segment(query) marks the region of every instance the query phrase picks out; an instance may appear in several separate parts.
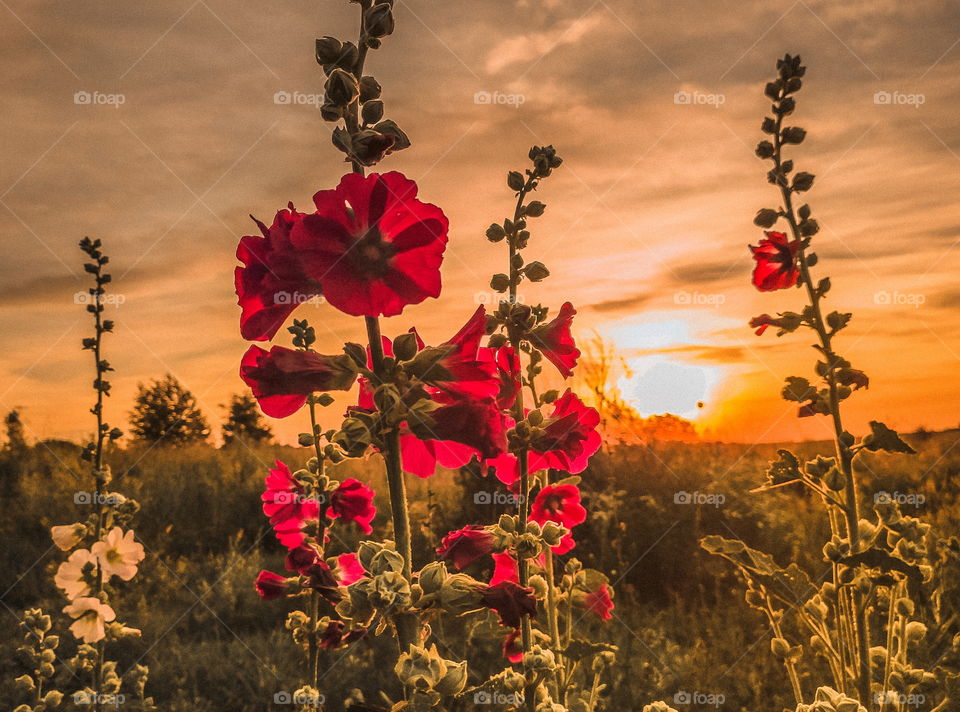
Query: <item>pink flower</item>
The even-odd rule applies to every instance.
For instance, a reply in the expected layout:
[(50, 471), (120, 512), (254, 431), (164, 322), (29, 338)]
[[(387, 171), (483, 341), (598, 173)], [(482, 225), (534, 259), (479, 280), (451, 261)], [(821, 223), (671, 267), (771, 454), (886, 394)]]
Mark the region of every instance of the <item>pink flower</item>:
[[(549, 521), (555, 522), (570, 530), (585, 521), (587, 514), (585, 509), (581, 504), (580, 490), (574, 485), (549, 485), (542, 488), (536, 497), (531, 507), (530, 519), (542, 525)], [(561, 541), (560, 545), (552, 549), (553, 553), (560, 555), (567, 553), (576, 546), (572, 534), (568, 533)]]
[(523, 656), (523, 650), (521, 642), (521, 632), (518, 628), (510, 632), (504, 640), (502, 648), (504, 657), (510, 662), (515, 664), (522, 662)]
[(105, 623), (115, 620), (116, 616), (112, 608), (95, 597), (79, 597), (72, 600), (62, 611), (75, 620), (70, 629), (75, 637), (87, 643), (95, 643), (105, 638)]
[(269, 352), (257, 346), (251, 346), (241, 360), (240, 377), (251, 389), (264, 413), (271, 417), (282, 418), (291, 415), (304, 405), (312, 393), (334, 390), (349, 390), (353, 385), (356, 375), (356, 368), (352, 360), (346, 355), (327, 356), (308, 351), (298, 351), (278, 346), (273, 346)]
[(797, 284), (800, 274), (797, 264), (797, 259), (802, 243), (798, 240), (789, 241), (783, 232), (766, 231), (766, 238), (761, 240), (758, 246), (750, 246), (756, 264), (753, 274), (753, 284), (761, 291), (771, 291), (788, 288)]
[(316, 512), (316, 501), (307, 498), (303, 487), (292, 475), (288, 467), (282, 461), (276, 460), (274, 469), (269, 470), (269, 474), (265, 479), (266, 490), (261, 496), (263, 503), (263, 512), (268, 517), (271, 524), (277, 524), (290, 519), (304, 519), (308, 513)]
[(466, 446), (481, 459), (496, 457), (506, 451), (507, 445), (505, 420), (501, 411), (492, 400), (483, 401), (466, 397), (441, 406), (430, 413), (431, 423), (410, 424), (410, 430), (421, 439), (442, 442), (453, 442)]
[(596, 590), (580, 596), (575, 595), (574, 600), (581, 605), (587, 610), (596, 614), (601, 620), (606, 621), (612, 618), (612, 612), (614, 605), (612, 598), (612, 592), (607, 584), (603, 584)]
[(456, 568), (461, 570), (478, 560), (493, 553), (495, 538), (493, 534), (484, 527), (479, 525), (468, 525), (462, 529), (450, 532), (442, 540), (440, 545), (437, 549), (437, 553), (441, 559), (452, 562)]
[(286, 319), (301, 302), (320, 294), (320, 284), (309, 278), (303, 271), (301, 257), (290, 241), (290, 230), (303, 219), (304, 214), (296, 211), (291, 204), (288, 210), (282, 210), (277, 213), (272, 226), (268, 228), (261, 222), (254, 219), (264, 236), (246, 236), (240, 239), (236, 257), (245, 265), (235, 270), (235, 282), (238, 303), (242, 310), (240, 321), (241, 333), (244, 339), (260, 341), (271, 339)]
[(531, 340), (534, 346), (539, 349), (548, 360), (556, 366), (564, 378), (569, 378), (572, 374), (581, 353), (576, 347), (571, 331), (572, 321), (576, 311), (570, 302), (566, 302), (561, 306), (558, 316), (551, 321), (536, 327), (531, 334)]
[(376, 514), (376, 508), (372, 505), (375, 494), (374, 490), (364, 485), (356, 479), (350, 478), (340, 484), (330, 495), (330, 506), (327, 512), (331, 520), (339, 518), (356, 523), (365, 534), (370, 534), (372, 530), (371, 523)]
[(338, 556), (336, 567), (334, 573), (340, 586), (348, 586), (366, 576), (366, 572), (355, 553), (346, 553)]
[(494, 571), (491, 579), (489, 583), (492, 587), (503, 581), (509, 581), (513, 583), (519, 584), (519, 567), (517, 562), (513, 555), (507, 552), (495, 553), (492, 556), (494, 560)]
[[(601, 437), (597, 429), (600, 414), (594, 409), (586, 406), (569, 388), (554, 404), (553, 411), (543, 422), (539, 428), (539, 434), (533, 439), (528, 457), (529, 472), (534, 472), (544, 469), (556, 469), (577, 475), (585, 469), (591, 456), (598, 450), (601, 444)], [(518, 463), (515, 454), (507, 453), (488, 460), (487, 464), (495, 468), (497, 477), (506, 484), (512, 484), (520, 478)]]
[(480, 586), (479, 591), (484, 606), (498, 613), (501, 625), (513, 628), (520, 628), (522, 616), (535, 617), (537, 610), (537, 604), (533, 589), (521, 586), (511, 581), (505, 580), (491, 586)]
[(441, 286), (440, 267), (447, 240), (448, 221), (439, 207), (416, 200), (417, 184), (397, 172), (365, 176), (352, 173), (344, 175), (336, 189), (317, 192), (314, 196), (317, 211), (304, 217), (290, 228), (290, 241), (301, 253), (303, 269), (308, 278), (320, 284), (325, 298), (334, 307), (354, 316), (395, 316), (405, 307), (439, 295)]
[(255, 589), (261, 598), (266, 601), (272, 600), (289, 595), (292, 591), (290, 582), (295, 579), (288, 579), (269, 571), (262, 570), (258, 575), (255, 581)]
[(274, 524), (274, 532), (279, 542), (289, 550), (294, 549), (306, 543), (309, 537), (316, 537), (319, 533), (319, 506), (317, 502), (311, 499), (303, 502), (300, 516), (290, 518)]

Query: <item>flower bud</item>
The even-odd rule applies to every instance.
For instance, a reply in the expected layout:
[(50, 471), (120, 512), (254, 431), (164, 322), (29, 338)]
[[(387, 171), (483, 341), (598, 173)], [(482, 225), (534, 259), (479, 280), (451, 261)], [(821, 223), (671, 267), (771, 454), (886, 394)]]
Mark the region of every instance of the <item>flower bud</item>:
[(524, 269), (524, 274), (529, 281), (533, 282), (540, 282), (551, 274), (544, 264), (538, 261), (532, 261)]
[(543, 215), (546, 207), (544, 203), (534, 200), (527, 205), (525, 209), (524, 214), (529, 217), (539, 217)]
[(444, 581), (440, 590), (440, 602), (444, 610), (454, 615), (461, 615), (478, 610), (483, 607), (482, 598), (476, 581), (468, 575), (459, 573), (449, 575)]
[(772, 654), (780, 659), (786, 658), (789, 653), (790, 649), (789, 643), (785, 639), (778, 637), (773, 637), (770, 644)]
[(348, 106), (354, 102), (359, 96), (359, 87), (356, 79), (353, 74), (343, 69), (337, 68), (332, 71), (329, 76), (325, 85), (325, 89), (327, 97), (330, 103), (337, 106)]
[(490, 285), (493, 290), (499, 293), (505, 292), (509, 289), (510, 283), (510, 278), (505, 274), (501, 273), (493, 274)]
[(774, 145), (769, 141), (764, 140), (759, 143), (755, 151), (757, 156), (761, 158), (771, 158), (774, 154)]
[(383, 102), (379, 100), (370, 100), (363, 104), (361, 117), (364, 124), (375, 124), (381, 120), (383, 116), (384, 110)]
[(815, 176), (812, 174), (805, 172), (798, 172), (793, 179), (792, 189), (796, 192), (803, 192), (809, 190), (813, 184)]
[(763, 228), (768, 228), (773, 226), (779, 218), (779, 212), (776, 210), (767, 208), (763, 208), (758, 211), (754, 219), (754, 224)]
[(782, 130), (782, 142), (785, 144), (801, 144), (806, 135), (806, 131), (800, 127), (788, 127)]
[(54, 709), (60, 705), (63, 699), (63, 693), (58, 690), (51, 690), (47, 692), (42, 701), (46, 709)]
[(381, 86), (374, 77), (367, 75), (363, 75), (359, 82), (360, 94), (359, 98), (362, 103), (378, 99), (381, 95)]
[(396, 337), (393, 343), (394, 354), (399, 361), (407, 361), (413, 358), (418, 352), (418, 345), (417, 336), (413, 333), (408, 332)]
[(523, 190), (525, 183), (524, 176), (519, 172), (515, 171), (511, 171), (508, 173), (507, 184), (510, 189), (517, 192)]
[(438, 593), (442, 585), (448, 574), (446, 566), (444, 562), (433, 562), (423, 567), (419, 574), (418, 583), (426, 594)]
[(528, 586), (533, 589), (535, 596), (540, 599), (546, 598), (548, 587), (546, 579), (542, 576), (538, 575), (533, 575), (529, 577)]
[(339, 57), (343, 48), (343, 44), (338, 40), (332, 37), (326, 36), (316, 40), (316, 59), (319, 65), (328, 65), (334, 63)]
[(394, 30), (395, 24), (391, 4), (387, 2), (381, 2), (370, 7), (364, 15), (364, 29), (367, 36), (378, 39), (390, 35)]
[(26, 674), (17, 677), (14, 681), (17, 690), (27, 693), (31, 693), (35, 688), (35, 683), (32, 677)]
[(455, 664), (446, 661), (448, 666), (447, 672), (444, 676), (434, 687), (437, 692), (445, 696), (453, 696), (458, 694), (463, 690), (467, 683), (468, 675), (467, 662), (465, 661)]

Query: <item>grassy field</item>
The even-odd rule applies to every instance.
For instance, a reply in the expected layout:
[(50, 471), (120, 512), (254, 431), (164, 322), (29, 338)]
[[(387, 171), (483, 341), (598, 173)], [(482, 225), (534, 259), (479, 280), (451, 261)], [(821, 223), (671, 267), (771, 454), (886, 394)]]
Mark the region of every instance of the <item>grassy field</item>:
[[(710, 533), (740, 539), (773, 555), (781, 564), (793, 559), (816, 570), (828, 529), (817, 504), (793, 488), (753, 495), (777, 446), (661, 443), (648, 446), (625, 446), (596, 455), (581, 484), (591, 518), (578, 531), (576, 557), (609, 575), (616, 588), (616, 610), (604, 634), (621, 648), (607, 708), (626, 711), (682, 691), (722, 696), (724, 710), (778, 710), (793, 705), (784, 671), (768, 656), (769, 636), (764, 621), (743, 603), (741, 583), (727, 565), (699, 550), (698, 539)], [(275, 692), (296, 689), (302, 659), (282, 627), (286, 603), (259, 601), (251, 583), (261, 568), (281, 569), (282, 553), (259, 510), (263, 476), (276, 457), (297, 465), (304, 457), (302, 449), (275, 447), (250, 449), (241, 444), (230, 448), (132, 449), (115, 451), (110, 458), (118, 490), (142, 503), (137, 532), (148, 553), (135, 585), (121, 593), (119, 610), (144, 633), (120, 650), (121, 670), (139, 661), (151, 666), (149, 690), (162, 710), (173, 712), (242, 712), (272, 708)], [(50, 545), (49, 526), (79, 517), (74, 495), (91, 487), (78, 462), (79, 447), (52, 441), (0, 456), (3, 593), (0, 707), (13, 708), (10, 680), (22, 672), (13, 652), (17, 617), (24, 608), (39, 604), (51, 612), (65, 605), (51, 579), (63, 555)], [(920, 455), (863, 459), (860, 474), (864, 492), (906, 492), (925, 495), (921, 513), (943, 536), (960, 531), (960, 431), (909, 436)], [(476, 493), (493, 490), (495, 483), (465, 471), (410, 482), (415, 534), (415, 566), (430, 559), (439, 535), (469, 522), (493, 522), (505, 506), (479, 503)], [(345, 658), (341, 652), (328, 654), (320, 687), (335, 710), (360, 687), (371, 693), (371, 670), (383, 670), (389, 652), (361, 640)], [(444, 638), (456, 656), (458, 647), (488, 650), (492, 670), (499, 665), (499, 641), (493, 616), (479, 627), (465, 631), (456, 620), (443, 620)], [(378, 493), (377, 534), (390, 534), (381, 463), (373, 459), (348, 465), (347, 471), (372, 483)], [(793, 448), (808, 456), (829, 450), (826, 444), (806, 443)], [(65, 636), (62, 657), (69, 656), (69, 636)], [(802, 680), (810, 692), (820, 680)], [(61, 690), (78, 687), (65, 679)], [(356, 539), (333, 545), (353, 546)]]

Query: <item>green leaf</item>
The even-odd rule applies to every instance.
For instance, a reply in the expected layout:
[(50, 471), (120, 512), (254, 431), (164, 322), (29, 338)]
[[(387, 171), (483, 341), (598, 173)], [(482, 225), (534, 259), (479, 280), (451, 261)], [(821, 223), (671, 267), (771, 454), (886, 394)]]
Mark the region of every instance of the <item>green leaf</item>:
[(870, 451), (874, 451), (883, 450), (887, 452), (913, 454), (917, 453), (913, 448), (900, 438), (899, 434), (882, 423), (877, 421), (870, 421), (870, 425), (872, 433), (863, 438), (863, 446)]
[(749, 547), (743, 541), (727, 539), (717, 535), (710, 535), (700, 540), (701, 547), (709, 553), (723, 557), (737, 566), (747, 576), (755, 582), (764, 586), (769, 594), (791, 609), (802, 605), (818, 592), (808, 575), (796, 565), (792, 563), (786, 568), (779, 567), (769, 555)]

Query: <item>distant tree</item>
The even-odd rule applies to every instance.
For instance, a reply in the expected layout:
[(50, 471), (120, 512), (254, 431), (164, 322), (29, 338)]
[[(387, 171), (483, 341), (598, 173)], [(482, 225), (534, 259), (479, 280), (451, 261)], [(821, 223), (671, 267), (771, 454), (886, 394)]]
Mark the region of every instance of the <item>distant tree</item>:
[(209, 436), (210, 430), (207, 422), (197, 405), (195, 397), (176, 380), (170, 373), (146, 386), (139, 384), (134, 407), (130, 417), (131, 431), (135, 438), (149, 442), (159, 442), (163, 444), (174, 446), (203, 441)]
[(249, 394), (236, 394), (231, 397), (230, 403), (226, 405), (227, 417), (222, 427), (222, 433), (224, 445), (229, 445), (235, 441), (242, 441), (246, 443), (257, 443), (266, 442), (272, 439), (273, 435), (271, 428), (266, 424), (254, 398)]
[(18, 451), (26, 449), (27, 445), (24, 430), (24, 426), (17, 409), (13, 409), (4, 418), (6, 433), (6, 449), (13, 451)]

